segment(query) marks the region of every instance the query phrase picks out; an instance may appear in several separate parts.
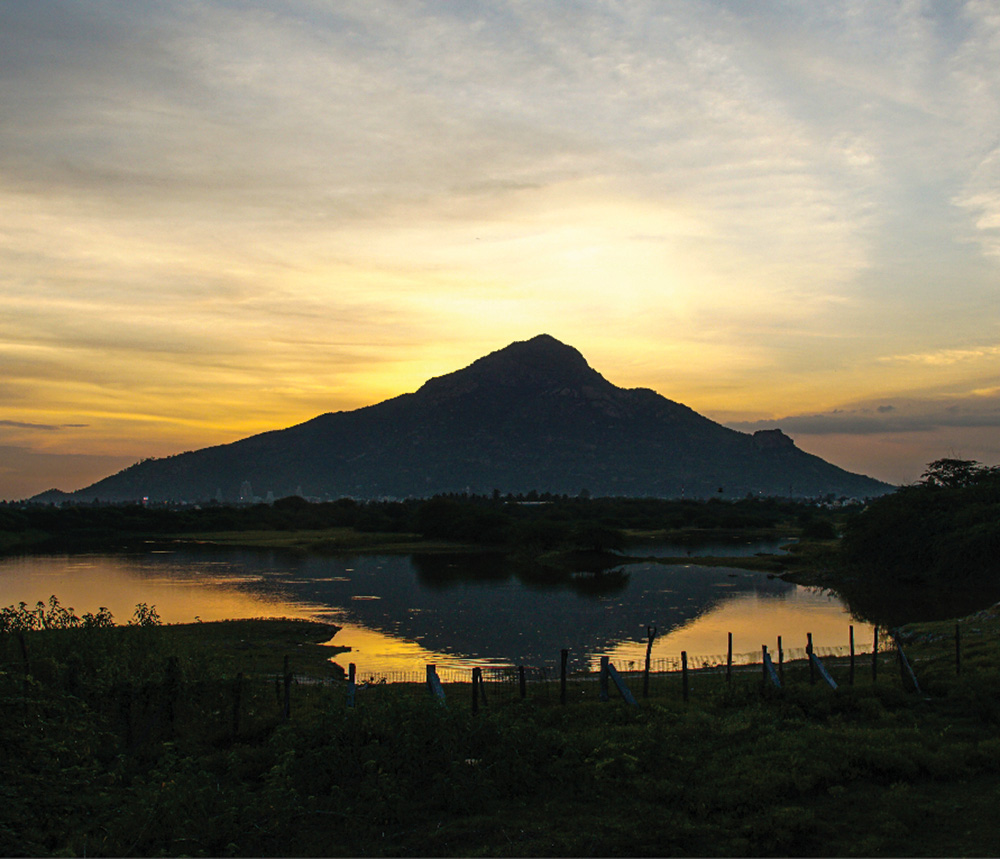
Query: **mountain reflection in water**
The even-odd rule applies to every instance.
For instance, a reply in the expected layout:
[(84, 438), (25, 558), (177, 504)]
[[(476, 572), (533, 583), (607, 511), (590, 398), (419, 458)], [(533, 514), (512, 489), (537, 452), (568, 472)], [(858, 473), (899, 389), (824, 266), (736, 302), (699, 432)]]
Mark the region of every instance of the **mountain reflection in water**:
[(184, 548), (168, 553), (7, 558), (0, 561), (0, 604), (37, 601), (54, 594), (81, 613), (106, 604), (123, 623), (137, 602), (153, 603), (166, 623), (254, 616), (317, 617), (343, 626), (334, 642), (353, 648), (337, 660), (356, 662), (360, 671), (419, 670), (430, 660), (445, 665), (496, 664), (556, 665), (562, 648), (568, 649), (573, 668), (589, 667), (595, 655), (609, 653), (622, 662), (642, 659), (647, 624), (659, 628), (653, 656), (676, 656), (682, 648), (698, 656), (725, 652), (727, 631), (733, 633), (736, 652), (757, 651), (783, 634), (786, 648), (803, 644), (807, 630), (823, 645), (845, 645), (850, 618), (841, 602), (829, 594), (735, 568), (641, 563), (622, 565), (603, 572), (558, 573), (539, 566), (514, 565), (500, 555), (445, 555), (325, 557), (269, 551)]

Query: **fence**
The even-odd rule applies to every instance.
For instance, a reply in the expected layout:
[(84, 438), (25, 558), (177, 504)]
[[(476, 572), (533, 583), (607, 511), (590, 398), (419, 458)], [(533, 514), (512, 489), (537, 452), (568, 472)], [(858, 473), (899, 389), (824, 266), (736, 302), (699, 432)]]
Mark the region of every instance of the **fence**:
[[(438, 698), (446, 701), (471, 699), (475, 710), (490, 703), (531, 697), (558, 698), (563, 702), (597, 696), (607, 700), (611, 681), (625, 699), (655, 697), (679, 690), (686, 701), (691, 694), (691, 675), (702, 677), (724, 674), (727, 681), (736, 673), (758, 672), (775, 687), (784, 683), (785, 668), (807, 674), (809, 683), (824, 682), (835, 689), (839, 684), (821, 660), (838, 660), (835, 672), (843, 684), (852, 685), (861, 670), (869, 669), (873, 682), (878, 678), (878, 658), (887, 663), (898, 650), (901, 666), (905, 663), (914, 687), (916, 680), (894, 635), (876, 630), (872, 639), (863, 643), (856, 642), (853, 625), (848, 630), (849, 643), (845, 645), (816, 645), (809, 633), (803, 646), (785, 648), (779, 635), (775, 650), (733, 653), (730, 633), (726, 655), (690, 655), (685, 652), (672, 656), (645, 659), (640, 665), (633, 660), (618, 664), (611, 663), (607, 656), (592, 657), (588, 671), (568, 672), (568, 651), (561, 651), (558, 668), (531, 666), (501, 666), (461, 667), (428, 665), (425, 672), (403, 671), (365, 673), (350, 665), (351, 676), (354, 680), (349, 706), (357, 699), (352, 691), (373, 685), (394, 684), (426, 685)], [(651, 651), (656, 630), (650, 626), (647, 654)], [(867, 665), (861, 665), (860, 657), (868, 657)], [(463, 687), (477, 687), (471, 691), (461, 691)]]
[[(167, 660), (156, 680), (77, 689), (72, 670), (58, 671), (44, 683), (36, 676), (38, 665), (29, 672), (29, 655), (22, 635), (8, 640), (0, 671), (0, 699), (29, 711), (43, 684), (58, 687), (65, 693), (83, 696), (91, 707), (120, 725), (129, 746), (135, 737), (168, 737), (182, 722), (192, 722), (212, 713), (213, 732), (235, 738), (290, 718), (295, 711), (309, 707), (357, 706), (369, 688), (392, 684), (409, 684), (416, 693), (425, 685), (449, 706), (472, 706), (473, 712), (529, 698), (550, 701), (608, 700), (613, 690), (631, 705), (640, 706), (642, 699), (681, 695), (685, 701), (711, 680), (717, 687), (737, 674), (747, 675), (759, 671), (764, 686), (781, 687), (786, 681), (786, 670), (795, 676), (795, 682), (850, 684), (865, 667), (856, 657), (867, 655), (871, 681), (877, 683), (879, 667), (897, 658), (903, 685), (921, 692), (915, 673), (895, 635), (876, 636), (877, 647), (856, 648), (851, 627), (851, 644), (844, 646), (816, 646), (810, 634), (804, 647), (784, 648), (779, 637), (775, 651), (707, 656), (680, 655), (646, 660), (640, 668), (633, 662), (615, 666), (608, 657), (601, 657), (599, 671), (568, 672), (568, 650), (561, 651), (558, 669), (542, 666), (427, 667), (425, 672), (378, 672), (365, 674), (352, 665), (346, 682), (295, 676), (288, 656), (279, 675), (230, 677), (196, 683), (180, 683), (175, 660)], [(956, 626), (955, 671), (961, 671), (960, 637)], [(836, 681), (821, 659), (836, 659)]]

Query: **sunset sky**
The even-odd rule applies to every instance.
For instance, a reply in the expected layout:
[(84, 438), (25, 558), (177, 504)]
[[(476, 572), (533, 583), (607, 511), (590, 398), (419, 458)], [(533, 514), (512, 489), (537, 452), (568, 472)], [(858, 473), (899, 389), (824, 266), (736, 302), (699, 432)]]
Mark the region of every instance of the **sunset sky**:
[(52, 487), (75, 490), (138, 460), (218, 444), (395, 396), (517, 340), (547, 333), (577, 348), (611, 383), (647, 387), (738, 430), (781, 427), (804, 449), (844, 467), (896, 483), (915, 481), (928, 460), (951, 455), (1000, 464), (1000, 9), (996, 2), (798, 2), (496, 0), (437, 2), (3, 0), (0, 4), (0, 498), (21, 498)]

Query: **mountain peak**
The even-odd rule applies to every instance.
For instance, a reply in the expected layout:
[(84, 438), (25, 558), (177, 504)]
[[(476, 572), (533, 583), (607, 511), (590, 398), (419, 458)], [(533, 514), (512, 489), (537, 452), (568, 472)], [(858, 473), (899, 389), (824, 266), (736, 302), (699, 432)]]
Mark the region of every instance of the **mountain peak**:
[(584, 385), (611, 386), (601, 375), (592, 369), (579, 351), (547, 334), (541, 334), (525, 341), (517, 341), (477, 360), (465, 368), (446, 375), (430, 379), (421, 387), (420, 392), (436, 396), (446, 396), (464, 393), (485, 386), (546, 388), (577, 387)]
[(795, 494), (864, 496), (883, 493), (890, 487), (860, 475), (853, 475), (800, 450), (779, 430), (763, 431), (751, 436), (724, 427), (650, 390), (618, 388), (590, 367), (579, 351), (544, 333), (504, 347), (455, 372), (427, 381), (418, 391), (354, 411), (322, 415), (297, 426), (253, 436), (233, 443), (141, 463), (78, 492), (75, 497), (101, 500), (239, 498), (248, 485), (276, 494), (361, 498), (423, 496), (444, 492), (527, 492), (533, 489), (564, 494), (587, 488), (594, 494), (645, 497), (716, 497), (720, 485), (730, 497)]

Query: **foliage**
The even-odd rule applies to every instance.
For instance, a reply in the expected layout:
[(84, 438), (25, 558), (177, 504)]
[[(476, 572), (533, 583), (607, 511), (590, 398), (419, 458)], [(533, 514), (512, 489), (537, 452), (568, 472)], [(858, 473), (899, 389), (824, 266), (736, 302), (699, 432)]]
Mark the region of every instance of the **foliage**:
[[(687, 706), (673, 683), (636, 710), (586, 694), (564, 706), (543, 690), (470, 714), (462, 686), (449, 688), (449, 707), (440, 707), (419, 687), (382, 685), (359, 690), (355, 708), (347, 709), (344, 684), (295, 684), (291, 718), (284, 720), (272, 670), (203, 658), (227, 639), (275, 635), (265, 622), (155, 627), (32, 627), (23, 654), (14, 634), (0, 634), (0, 739), (5, 755), (5, 777), (0, 783), (0, 853), (20, 855), (785, 855), (987, 855), (995, 849), (994, 785), (1000, 769), (998, 617), (987, 613), (962, 623), (969, 656), (961, 677), (953, 676), (946, 625), (906, 631), (931, 700), (905, 694), (885, 669), (878, 684), (815, 688), (789, 664), (785, 692), (764, 694), (756, 675), (699, 675)], [(49, 605), (45, 617), (63, 617)], [(122, 658), (138, 648), (143, 658)]]
[(710, 532), (753, 529), (792, 532), (805, 528), (819, 538), (834, 532), (830, 506), (768, 498), (751, 498), (735, 501), (668, 500), (651, 498), (587, 498), (536, 492), (509, 496), (454, 494), (402, 501), (361, 503), (348, 499), (312, 504), (300, 498), (279, 499), (273, 505), (184, 507), (97, 504), (64, 506), (0, 504), (0, 550), (15, 551), (119, 547), (132, 542), (183, 535), (243, 534), (251, 542), (262, 533), (287, 535), (287, 545), (322, 548), (331, 551), (354, 549), (365, 543), (364, 534), (382, 534), (374, 543), (391, 544), (423, 538), (515, 550), (592, 549), (595, 544), (611, 549), (621, 544), (623, 532), (668, 532), (688, 538)]
[[(56, 596), (51, 595), (48, 605), (40, 600), (32, 610), (22, 601), (17, 607), (11, 606), (0, 608), (0, 633), (11, 632), (22, 632), (41, 629), (96, 628), (107, 628), (114, 625), (113, 614), (105, 607), (100, 607), (97, 613), (85, 613), (82, 618), (76, 616), (71, 608), (66, 608), (62, 606)], [(150, 608), (141, 603), (137, 608), (134, 622), (144, 625), (155, 625), (160, 622), (154, 607)], [(141, 610), (142, 621), (138, 620)]]
[(846, 524), (841, 553), (848, 563), (871, 571), (875, 575), (889, 579), (936, 585), (969, 584), (986, 580), (996, 581), (1000, 572), (1000, 468), (981, 466), (973, 461), (946, 459), (930, 463), (922, 481), (875, 500)]

